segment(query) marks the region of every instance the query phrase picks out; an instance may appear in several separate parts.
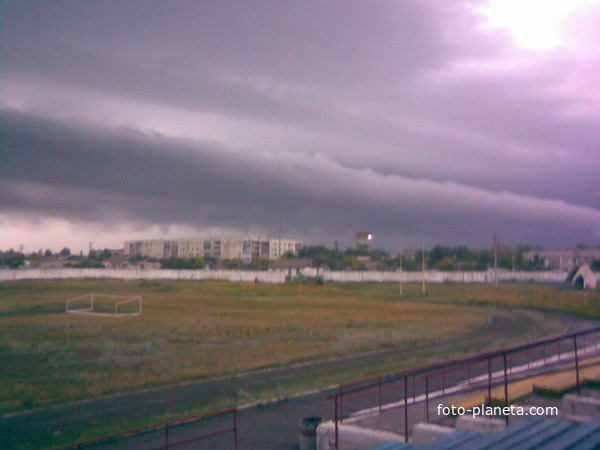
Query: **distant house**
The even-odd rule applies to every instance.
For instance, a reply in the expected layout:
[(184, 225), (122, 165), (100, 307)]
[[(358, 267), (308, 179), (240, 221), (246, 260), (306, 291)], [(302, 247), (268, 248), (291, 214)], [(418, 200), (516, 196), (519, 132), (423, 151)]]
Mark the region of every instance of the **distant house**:
[(129, 267), (129, 264), (128, 259), (125, 255), (119, 254), (118, 255), (114, 255), (107, 259), (104, 263), (107, 269), (120, 269)]
[(600, 274), (591, 270), (590, 264), (583, 264), (580, 266), (578, 266), (572, 269), (566, 279), (566, 283), (576, 287), (580, 289), (596, 289), (600, 288)]
[(140, 269), (162, 269), (161, 262), (157, 261), (145, 261), (143, 260), (138, 262), (133, 266)]
[[(66, 256), (56, 255), (52, 255), (52, 256), (45, 258), (34, 266), (40, 269), (56, 269), (63, 268), (68, 261)], [(30, 264), (33, 266), (35, 264)]]
[(285, 258), (274, 261), (270, 264), (270, 268), (276, 270), (288, 270), (288, 277), (291, 279), (296, 277), (300, 275), (301, 269), (308, 268), (312, 267), (312, 260), (308, 258)]
[(309, 258), (286, 258), (274, 261), (269, 265), (273, 269), (298, 269), (312, 267), (312, 260)]
[(161, 263), (157, 261), (150, 261), (142, 260), (135, 262), (129, 261), (127, 256), (122, 254), (118, 254), (111, 257), (104, 262), (105, 267), (109, 269), (161, 269)]

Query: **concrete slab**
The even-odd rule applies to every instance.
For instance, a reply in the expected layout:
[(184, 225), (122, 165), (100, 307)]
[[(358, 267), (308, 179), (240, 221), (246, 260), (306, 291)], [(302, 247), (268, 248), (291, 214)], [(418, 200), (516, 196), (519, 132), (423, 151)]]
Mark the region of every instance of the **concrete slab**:
[(566, 394), (562, 400), (562, 410), (565, 415), (592, 417), (600, 415), (600, 398), (587, 397), (570, 394)]
[[(383, 431), (378, 431), (357, 426), (345, 424), (339, 424), (338, 429), (339, 443), (338, 450), (368, 450), (383, 444), (394, 442), (404, 443), (404, 437), (397, 434)], [(317, 450), (331, 450), (335, 449), (335, 425), (333, 421), (329, 421), (321, 424), (317, 429)]]

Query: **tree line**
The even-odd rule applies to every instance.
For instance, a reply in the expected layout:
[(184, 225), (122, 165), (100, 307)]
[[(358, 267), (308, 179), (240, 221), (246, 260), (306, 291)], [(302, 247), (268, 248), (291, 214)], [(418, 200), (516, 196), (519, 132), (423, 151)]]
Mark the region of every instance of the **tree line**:
[[(495, 266), (495, 260), (497, 256), (497, 267), (501, 268), (519, 270), (545, 270), (544, 263), (538, 259), (529, 262), (523, 257), (527, 251), (541, 248), (530, 245), (524, 245), (512, 248), (506, 246), (498, 247), (496, 251), (492, 249), (472, 249), (465, 246), (452, 247), (437, 245), (424, 252), (426, 268), (448, 271), (470, 270), (486, 270)], [(317, 267), (327, 267), (333, 270), (365, 270), (369, 268), (375, 268), (379, 270), (396, 270), (400, 269), (410, 271), (423, 270), (423, 250), (406, 251), (396, 254), (391, 254), (384, 250), (363, 250), (349, 249), (343, 252), (330, 249), (324, 246), (309, 246), (301, 249), (298, 256), (309, 258), (314, 262)]]
[[(524, 254), (531, 250), (544, 250), (540, 247), (529, 245), (521, 245), (514, 248), (507, 246), (499, 246), (495, 249), (474, 249), (463, 246), (452, 247), (437, 245), (424, 252), (426, 268), (447, 271), (471, 271), (486, 270), (495, 266), (497, 258), (497, 267), (502, 269), (521, 270), (548, 270), (543, 261), (536, 258), (529, 260), (525, 259)], [(313, 267), (335, 270), (400, 270), (412, 271), (423, 270), (423, 250), (416, 250), (393, 254), (382, 249), (368, 250), (347, 249), (343, 252), (320, 245), (303, 247), (296, 256), (290, 252), (284, 255), (284, 259), (306, 258), (311, 260)], [(32, 267), (38, 266), (43, 262), (59, 257), (64, 261), (64, 267), (91, 268), (106, 267), (106, 262), (117, 252), (109, 249), (100, 250), (90, 249), (88, 255), (72, 255), (70, 249), (65, 247), (57, 254), (48, 249), (27, 254), (13, 249), (6, 251), (0, 251), (0, 267), (17, 268), (23, 266), (27, 259)], [(266, 258), (246, 263), (240, 259), (220, 260), (211, 257), (199, 258), (169, 258), (160, 260), (138, 257), (129, 258), (129, 262), (134, 264), (146, 261), (159, 262), (162, 269), (199, 269), (203, 268), (218, 269), (266, 270), (274, 263)], [(600, 259), (592, 263), (592, 270), (600, 270)]]

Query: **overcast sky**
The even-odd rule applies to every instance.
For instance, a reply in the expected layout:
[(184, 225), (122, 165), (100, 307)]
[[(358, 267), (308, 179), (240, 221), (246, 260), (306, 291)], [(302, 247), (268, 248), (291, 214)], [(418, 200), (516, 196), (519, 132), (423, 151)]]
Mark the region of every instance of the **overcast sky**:
[(376, 246), (392, 251), (438, 244), (491, 247), (494, 231), (503, 244), (535, 243), (550, 249), (600, 243), (600, 0), (538, 0), (258, 1), (2, 1), (1, 5), (1, 140), (1, 248), (63, 248), (121, 248), (124, 239), (246, 234), (300, 238), (311, 244), (352, 246), (356, 231), (372, 231)]

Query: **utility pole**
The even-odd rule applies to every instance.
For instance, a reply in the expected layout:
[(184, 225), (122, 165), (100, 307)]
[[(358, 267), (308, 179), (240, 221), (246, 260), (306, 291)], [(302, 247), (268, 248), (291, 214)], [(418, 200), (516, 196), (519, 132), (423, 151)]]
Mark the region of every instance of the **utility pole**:
[(282, 256), (281, 249), (281, 238), (282, 222), (281, 215), (279, 218), (279, 225), (278, 244), (278, 257), (280, 260)]
[(499, 287), (498, 286), (498, 277), (497, 273), (498, 265), (498, 257), (497, 250), (498, 250), (496, 233), (494, 231), (494, 278), (495, 288)]
[(425, 252), (424, 241), (423, 239), (422, 246), (422, 276), (423, 274), (422, 283), (422, 295), (424, 296), (426, 295), (425, 270)]
[(403, 254), (401, 249), (400, 256), (400, 272), (399, 291), (399, 295), (402, 296), (403, 294), (403, 285), (402, 281), (403, 273), (402, 275), (403, 267)]

